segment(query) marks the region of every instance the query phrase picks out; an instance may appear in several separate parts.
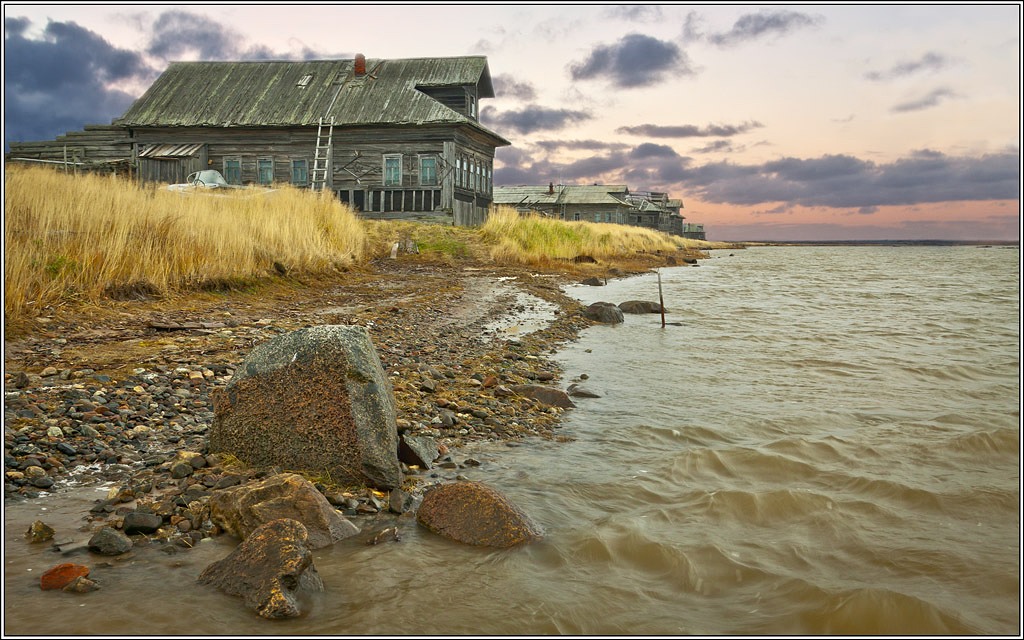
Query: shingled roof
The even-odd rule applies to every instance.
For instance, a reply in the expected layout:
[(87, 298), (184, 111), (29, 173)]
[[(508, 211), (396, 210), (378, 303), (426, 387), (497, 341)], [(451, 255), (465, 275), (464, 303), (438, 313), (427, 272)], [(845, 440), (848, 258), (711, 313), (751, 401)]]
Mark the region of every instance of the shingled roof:
[(494, 137), (503, 146), (511, 143), (474, 120), (448, 107), (421, 91), (417, 87), (477, 86), (480, 97), (495, 97), (486, 58), (481, 55), (449, 58), (366, 59), (366, 75), (355, 76), (353, 60), (214, 62), (174, 62), (115, 124), (132, 127), (240, 127), (315, 126), (321, 118), (334, 118), (335, 126), (369, 126), (447, 124), (464, 124)]
[(542, 186), (496, 186), (493, 190), (493, 200), (495, 204), (522, 205), (540, 205), (583, 204), (620, 205), (625, 204), (622, 199), (614, 194), (625, 194), (628, 190), (626, 185), (562, 185)]

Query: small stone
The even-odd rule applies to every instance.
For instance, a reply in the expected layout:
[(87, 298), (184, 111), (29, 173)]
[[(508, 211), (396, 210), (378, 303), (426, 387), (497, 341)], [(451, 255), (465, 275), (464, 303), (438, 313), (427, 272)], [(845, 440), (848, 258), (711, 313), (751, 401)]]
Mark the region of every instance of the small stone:
[(58, 371), (55, 367), (49, 366), (41, 371), (40, 375), (43, 377), (49, 377), (57, 375)]
[(134, 546), (132, 540), (125, 534), (109, 526), (105, 526), (92, 536), (88, 544), (89, 550), (102, 555), (119, 555), (130, 551)]
[(32, 543), (44, 542), (52, 539), (55, 535), (55, 531), (52, 527), (38, 520), (33, 522), (25, 535)]
[(85, 593), (97, 590), (101, 587), (97, 583), (84, 576), (79, 576), (63, 587), (62, 591), (76, 593)]

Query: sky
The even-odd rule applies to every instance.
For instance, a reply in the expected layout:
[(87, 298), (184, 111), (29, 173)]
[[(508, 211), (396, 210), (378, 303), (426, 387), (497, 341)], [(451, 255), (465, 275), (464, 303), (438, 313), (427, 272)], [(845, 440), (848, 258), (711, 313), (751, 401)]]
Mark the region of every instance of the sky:
[(703, 224), (709, 240), (1020, 240), (1021, 4), (630, 4), (224, 4), (183, 2), (172, 4), (4, 3), (4, 142), (48, 139), (118, 118), (172, 61), (281, 59), (402, 58), (486, 55), (497, 97), (481, 100), (480, 122), (513, 143), (496, 151), (494, 185), (557, 184), (625, 184), (633, 191), (658, 191), (683, 200), (686, 221)]

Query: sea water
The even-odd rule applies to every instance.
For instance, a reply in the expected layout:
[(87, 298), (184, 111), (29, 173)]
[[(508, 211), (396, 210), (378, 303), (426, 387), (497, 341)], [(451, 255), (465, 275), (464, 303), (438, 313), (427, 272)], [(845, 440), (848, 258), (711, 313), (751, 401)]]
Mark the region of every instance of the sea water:
[(661, 272), (566, 289), (583, 303), (665, 299), (665, 327), (660, 314), (626, 315), (623, 324), (594, 326), (554, 356), (564, 368), (561, 387), (575, 382), (601, 397), (577, 399), (558, 432), (566, 440), (477, 445), (465, 451), (483, 463), (461, 471), (502, 491), (545, 529), (542, 542), (496, 551), (456, 544), (404, 521), (401, 542), (370, 546), (355, 537), (313, 554), (327, 591), (304, 598), (304, 616), (287, 621), (263, 621), (234, 598), (195, 584), (197, 574), (236, 544), (223, 536), (182, 554), (138, 553), (124, 560), (87, 557), (103, 589), (86, 595), (39, 591), (37, 576), (62, 558), (21, 538), (31, 520), (74, 521), (92, 504), (87, 492), (54, 513), (44, 499), (9, 507), (5, 515), (5, 632), (9, 634), (364, 635), (675, 635), (960, 634), (1019, 635), (1021, 631), (1020, 540), (1020, 264), (1018, 247), (912, 246), (828, 247), (799, 246), (714, 251), (696, 267), (662, 268)]

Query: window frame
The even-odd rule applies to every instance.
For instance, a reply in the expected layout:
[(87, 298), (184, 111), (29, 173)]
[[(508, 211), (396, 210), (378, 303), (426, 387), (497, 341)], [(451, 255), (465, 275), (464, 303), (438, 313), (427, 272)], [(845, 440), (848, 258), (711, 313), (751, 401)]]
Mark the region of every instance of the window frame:
[[(402, 168), (403, 158), (403, 154), (382, 154), (382, 183), (384, 187), (401, 187), (403, 182), (403, 173)], [(389, 178), (388, 167), (389, 161), (397, 161), (397, 181), (392, 181), (393, 179)]]
[[(233, 185), (242, 185), (242, 161), (240, 156), (228, 156), (223, 158), (222, 165), (222, 174), (226, 182)], [(234, 167), (229, 168), (229, 163), (237, 163)]]
[[(291, 161), (291, 184), (295, 186), (305, 187), (309, 186), (309, 161), (305, 158), (293, 158)], [(297, 174), (296, 167), (297, 163), (301, 163), (301, 173), (303, 177), (301, 181), (297, 180)]]
[[(274, 161), (273, 157), (257, 157), (256, 176), (257, 184), (264, 185), (269, 185), (274, 183)], [(266, 167), (266, 163), (269, 163), (269, 180), (264, 180), (264, 170)]]
[[(419, 182), (420, 186), (438, 186), (439, 182), (437, 169), (438, 161), (436, 154), (424, 154), (419, 156)], [(425, 177), (429, 174), (431, 178), (429, 181)], [(429, 169), (427, 169), (427, 163), (429, 163)]]

